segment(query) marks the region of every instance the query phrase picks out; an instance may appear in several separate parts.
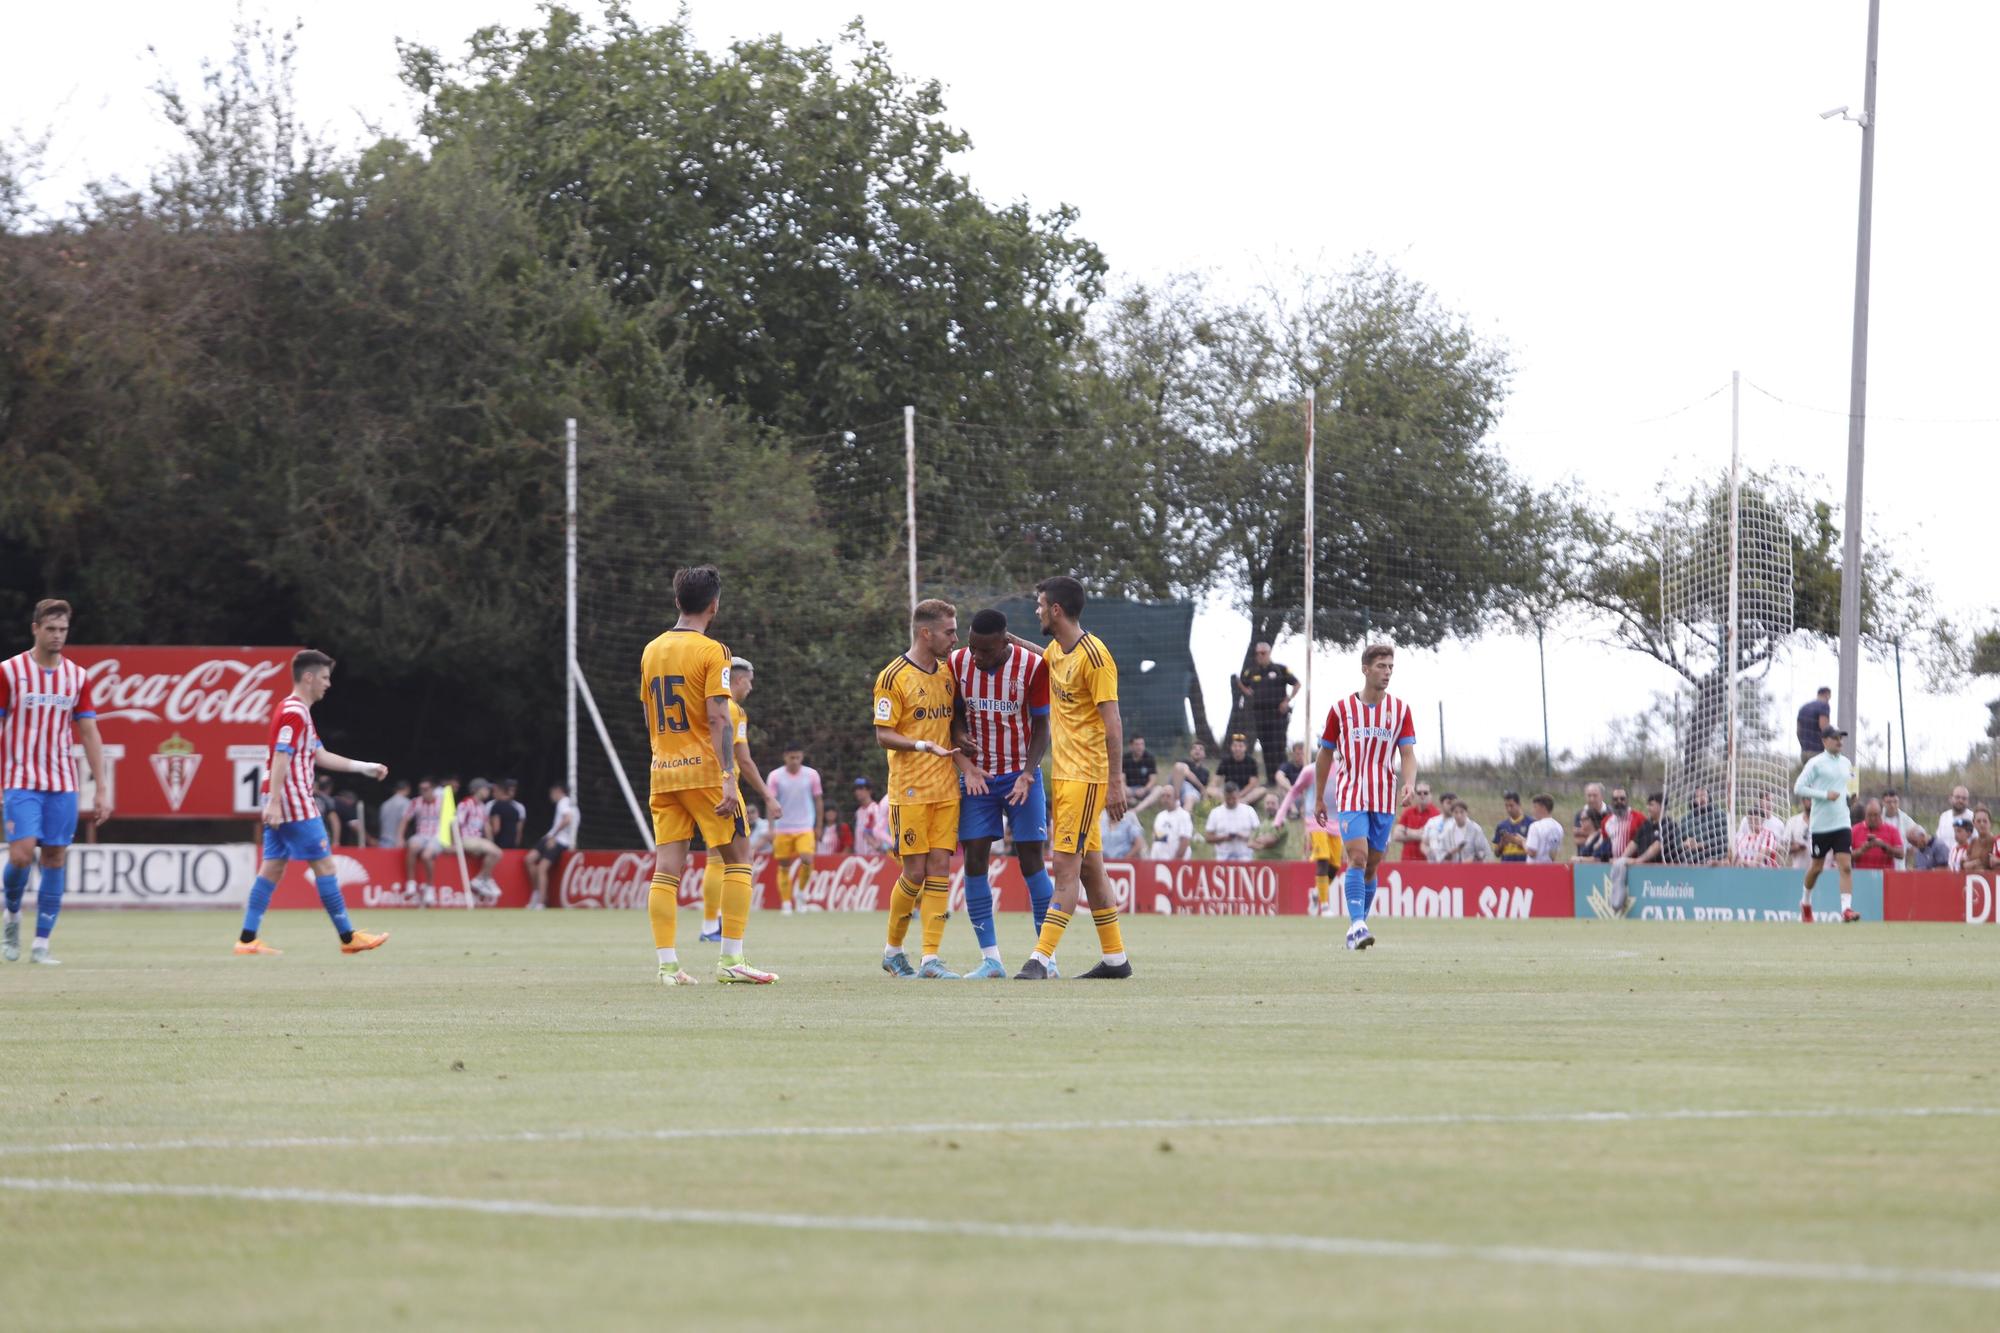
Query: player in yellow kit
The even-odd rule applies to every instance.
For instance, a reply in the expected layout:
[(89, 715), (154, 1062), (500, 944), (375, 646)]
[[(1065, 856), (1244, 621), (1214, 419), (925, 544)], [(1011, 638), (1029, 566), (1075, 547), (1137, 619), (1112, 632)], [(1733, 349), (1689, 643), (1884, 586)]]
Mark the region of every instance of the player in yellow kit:
[(651, 746), (650, 800), (657, 853), (648, 904), (662, 985), (693, 985), (696, 979), (679, 967), (676, 946), (679, 888), (694, 830), (700, 829), (712, 856), (720, 853), (724, 861), (721, 952), (716, 979), (721, 982), (769, 984), (778, 977), (747, 966), (742, 957), (752, 886), (747, 834), (738, 787), (731, 712), (731, 661), (728, 650), (706, 633), (719, 609), (720, 574), (712, 565), (678, 570), (673, 581), (679, 616), (678, 624), (649, 643), (642, 656), (641, 694)]
[(1081, 583), (1067, 576), (1055, 576), (1037, 584), (1037, 612), (1042, 630), (1053, 638), (1044, 654), (1050, 687), (1052, 745), (1051, 838), (1055, 899), (1045, 917), (1037, 947), (1014, 979), (1046, 980), (1081, 890), (1088, 895), (1104, 958), (1081, 979), (1121, 979), (1133, 976), (1104, 866), (1097, 820), (1100, 810), (1114, 822), (1123, 818), (1128, 802), (1121, 763), (1123, 744), (1116, 663), (1103, 643), (1080, 626), (1085, 599)]
[[(754, 687), (754, 667), (747, 658), (736, 656), (731, 659), (729, 710), (734, 753), (739, 775), (739, 799), (742, 786), (748, 784), (765, 808), (767, 818), (776, 818), (777, 807), (754, 762), (748, 745), (747, 714), (741, 704)], [(726, 863), (720, 852), (711, 850), (705, 861), (702, 885), (703, 925), (700, 940), (705, 943), (718, 943), (722, 940), (720, 910)]]
[[(961, 774), (984, 790), (984, 777), (965, 753), (969, 742), (957, 717), (955, 680), (944, 661), (956, 643), (956, 612), (950, 602), (932, 599), (921, 602), (911, 612), (911, 648), (879, 672), (874, 688), (872, 717), (878, 742), (888, 753), (888, 792), (892, 839), (904, 870), (893, 892), (882, 966), (891, 976), (958, 979), (939, 956), (948, 911), (950, 862), (956, 848)], [(911, 913), (921, 905), (923, 954), (921, 970), (910, 967), (903, 946)]]

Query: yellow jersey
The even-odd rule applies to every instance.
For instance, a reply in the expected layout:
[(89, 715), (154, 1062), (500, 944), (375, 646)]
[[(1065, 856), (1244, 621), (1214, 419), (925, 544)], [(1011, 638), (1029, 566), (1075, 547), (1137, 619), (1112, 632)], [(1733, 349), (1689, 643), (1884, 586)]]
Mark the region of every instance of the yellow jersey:
[(720, 789), (723, 782), (708, 723), (706, 705), (709, 698), (729, 698), (731, 654), (723, 645), (698, 630), (673, 629), (663, 633), (646, 646), (642, 659), (641, 689), (652, 753), (650, 789), (654, 793), (705, 788)]
[(1058, 641), (1049, 643), (1044, 655), (1050, 686), (1052, 780), (1108, 783), (1110, 769), (1104, 723), (1097, 705), (1118, 700), (1118, 667), (1102, 641), (1086, 632), (1071, 650), (1064, 650)]
[[(947, 749), (952, 748), (951, 729), (956, 697), (954, 677), (942, 662), (926, 673), (905, 654), (894, 660), (879, 673), (874, 686), (873, 723), (890, 728), (914, 740), (925, 740)], [(956, 802), (960, 796), (957, 769), (952, 757), (893, 749), (888, 752), (888, 801), (891, 806), (914, 804)]]
[(739, 743), (747, 745), (747, 713), (732, 696), (728, 704), (731, 726), (732, 745)]

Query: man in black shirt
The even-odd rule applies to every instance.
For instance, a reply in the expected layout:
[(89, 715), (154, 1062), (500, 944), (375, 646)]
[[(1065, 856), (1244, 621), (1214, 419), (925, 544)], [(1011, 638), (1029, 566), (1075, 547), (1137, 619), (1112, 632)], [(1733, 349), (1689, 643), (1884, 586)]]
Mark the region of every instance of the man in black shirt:
[(1801, 707), (1797, 716), (1797, 734), (1803, 760), (1809, 760), (1824, 750), (1822, 732), (1830, 724), (1832, 691), (1830, 687), (1820, 687), (1814, 699)]
[(1216, 765), (1216, 780), (1225, 785), (1233, 783), (1238, 787), (1240, 803), (1254, 807), (1266, 788), (1259, 782), (1256, 762), (1249, 757), (1248, 738), (1240, 733), (1230, 737), (1227, 755)]
[(1122, 759), (1122, 768), (1129, 801), (1133, 810), (1142, 811), (1167, 799), (1170, 793), (1157, 779), (1157, 760), (1147, 751), (1145, 737), (1135, 735), (1129, 739), (1127, 750)]
[(1292, 701), (1302, 684), (1289, 668), (1272, 662), (1272, 649), (1270, 643), (1259, 643), (1254, 646), (1252, 663), (1239, 676), (1238, 689), (1244, 699), (1251, 728), (1259, 739), (1266, 776), (1274, 782), (1286, 751), (1285, 737), (1289, 724)]
[(490, 837), (502, 850), (519, 848), (526, 812), (516, 798), (517, 782), (512, 779), (506, 779), (497, 785), (495, 797), (488, 806)]

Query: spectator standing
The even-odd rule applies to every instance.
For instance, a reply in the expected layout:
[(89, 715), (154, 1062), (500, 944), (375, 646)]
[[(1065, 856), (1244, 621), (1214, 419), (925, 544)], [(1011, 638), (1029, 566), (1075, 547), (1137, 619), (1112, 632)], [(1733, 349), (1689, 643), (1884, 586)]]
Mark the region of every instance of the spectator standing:
[(1917, 835), (1923, 832), (1922, 826), (1901, 807), (1899, 793), (1893, 788), (1882, 793), (1883, 819), (1896, 828), (1904, 843), (1904, 850), (1898, 868), (1908, 867), (1921, 845), (1917, 840)]
[(1457, 799), (1456, 794), (1448, 791), (1442, 793), (1438, 799), (1439, 812), (1427, 821), (1422, 831), (1422, 846), (1426, 860), (1435, 861), (1441, 859), (1443, 831), (1444, 827), (1451, 819), (1450, 813)]
[(366, 846), (366, 833), (359, 798), (353, 790), (343, 788), (333, 796), (333, 814), (338, 823), (340, 839), (335, 845)]
[(1526, 835), (1532, 822), (1524, 813), (1519, 792), (1510, 790), (1502, 794), (1506, 817), (1496, 823), (1491, 845), (1496, 859), (1505, 863), (1521, 863), (1527, 860)]
[(1935, 840), (1950, 844), (1954, 841), (1954, 827), (1959, 819), (1971, 820), (1970, 797), (1968, 789), (1963, 786), (1955, 786), (1951, 791), (1949, 808), (1939, 816), (1934, 835)]
[(1792, 869), (1804, 872), (1811, 860), (1811, 835), (1809, 827), (1810, 797), (1800, 795), (1796, 802), (1796, 811), (1785, 821), (1783, 844)]
[(1114, 823), (1109, 823), (1102, 836), (1103, 856), (1107, 861), (1127, 861), (1135, 859), (1145, 832), (1135, 809), (1128, 806), (1122, 818)]
[(1904, 845), (1900, 831), (1884, 819), (1883, 805), (1880, 799), (1871, 799), (1866, 803), (1863, 821), (1851, 828), (1852, 862), (1854, 869), (1888, 870), (1895, 867), (1902, 857)]
[(1728, 832), (1723, 813), (1711, 803), (1706, 786), (1696, 786), (1693, 791), (1681, 830), (1678, 863), (1703, 865), (1719, 863), (1728, 852)]
[(838, 808), (829, 802), (824, 806), (815, 849), (819, 855), (840, 855), (853, 850), (853, 831), (840, 820)]
[(553, 784), (548, 792), (553, 808), (551, 827), (524, 859), (533, 889), (528, 907), (538, 909), (547, 906), (547, 883), (550, 869), (560, 861), (562, 855), (575, 847), (580, 823), (580, 814), (575, 801), (561, 784)]
[(1241, 801), (1239, 787), (1233, 782), (1227, 782), (1223, 789), (1223, 803), (1210, 810), (1205, 823), (1204, 837), (1214, 850), (1215, 859), (1230, 861), (1251, 859), (1253, 855), (1251, 840), (1258, 831), (1260, 822), (1254, 808)]
[(1813, 700), (1809, 701), (1800, 708), (1797, 715), (1797, 734), (1802, 760), (1808, 760), (1824, 751), (1822, 733), (1830, 723), (1832, 687), (1821, 687)]
[(1438, 835), (1433, 860), (1446, 863), (1482, 862), (1488, 859), (1490, 848), (1488, 838), (1483, 828), (1470, 818), (1467, 803), (1462, 800), (1454, 800)]
[(1585, 804), (1574, 817), (1572, 827), (1573, 835), (1579, 843), (1596, 832), (1602, 821), (1601, 816), (1608, 813), (1602, 783), (1591, 782), (1585, 786)]
[(1191, 813), (1185, 805), (1173, 804), (1156, 815), (1153, 825), (1153, 840), (1149, 854), (1153, 860), (1181, 860), (1187, 857), (1194, 833)]
[(1257, 735), (1267, 780), (1274, 785), (1286, 751), (1285, 737), (1289, 728), (1292, 703), (1302, 684), (1288, 667), (1273, 662), (1271, 644), (1259, 642), (1254, 646), (1251, 664), (1240, 674), (1238, 688), (1244, 699), (1251, 730)]
[(526, 814), (525, 809), (516, 798), (518, 782), (509, 777), (498, 784), (495, 797), (488, 810), (488, 835), (503, 851), (521, 848)]
[(377, 844), (386, 848), (400, 847), (403, 843), (403, 827), (411, 801), (412, 784), (406, 779), (400, 779), (395, 783), (391, 794), (381, 805), (378, 812), (378, 827)]
[(1526, 860), (1530, 863), (1543, 864), (1554, 863), (1564, 838), (1563, 826), (1553, 817), (1554, 798), (1547, 794), (1537, 794), (1531, 802), (1535, 818), (1531, 823), (1525, 839)]
[(865, 777), (857, 777), (853, 783), (857, 804), (857, 810), (854, 822), (854, 844), (856, 853), (866, 856), (881, 856), (891, 853), (889, 812), (887, 805), (876, 799), (870, 780)]
[[(1216, 782), (1223, 785), (1234, 784), (1238, 790), (1239, 798), (1243, 804), (1254, 806), (1264, 793), (1265, 787), (1259, 780), (1257, 763), (1249, 755), (1249, 742), (1246, 736), (1239, 734), (1230, 737), (1226, 755), (1216, 766), (1215, 773)], [(1210, 793), (1220, 795), (1220, 788)]]
[(1614, 859), (1625, 857), (1633, 837), (1646, 819), (1642, 813), (1631, 806), (1627, 789), (1622, 786), (1614, 786), (1611, 791), (1609, 813), (1603, 822), (1606, 833), (1611, 839)]
[(1399, 860), (1422, 861), (1426, 859), (1422, 842), (1423, 832), (1430, 821), (1442, 813), (1441, 808), (1430, 802), (1431, 789), (1428, 783), (1420, 783), (1415, 787), (1413, 803), (1405, 808), (1398, 817), (1391, 839), (1403, 846)]

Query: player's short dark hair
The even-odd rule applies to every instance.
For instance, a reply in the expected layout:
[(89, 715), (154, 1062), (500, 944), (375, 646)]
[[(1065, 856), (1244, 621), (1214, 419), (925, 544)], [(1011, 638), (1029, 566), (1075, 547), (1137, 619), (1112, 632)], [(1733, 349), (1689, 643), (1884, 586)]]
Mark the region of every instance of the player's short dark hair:
[(60, 599), (44, 599), (35, 605), (31, 614), (31, 626), (38, 626), (47, 619), (59, 616), (67, 619), (72, 616), (72, 608), (68, 602)]
[(1507, 790), (1502, 793), (1502, 797), (1503, 801), (1520, 801), (1520, 795), (1518, 791), (1512, 790)]
[(1081, 583), (1071, 576), (1057, 575), (1041, 580), (1036, 586), (1035, 592), (1044, 596), (1050, 604), (1060, 608), (1067, 617), (1074, 621), (1080, 621), (1085, 605), (1085, 594)]
[(948, 618), (956, 618), (956, 607), (947, 600), (934, 598), (921, 601), (912, 609), (911, 622), (913, 630), (920, 627), (936, 627)]
[(296, 682), (302, 679), (309, 672), (322, 668), (331, 669), (335, 664), (335, 659), (322, 651), (311, 649), (304, 649), (293, 656), (291, 668), (292, 679)]
[(1548, 794), (1538, 794), (1531, 798), (1531, 804), (1541, 807), (1551, 812), (1553, 811), (1555, 804), (1554, 798)]
[(1377, 643), (1366, 646), (1363, 651), (1361, 657), (1361, 663), (1364, 669), (1371, 665), (1375, 661), (1383, 657), (1392, 657), (1395, 651), (1393, 646), (1383, 643)]
[(1655, 791), (1648, 794), (1647, 800), (1650, 802), (1658, 802), (1664, 806), (1665, 802), (1664, 792)]
[(1882, 790), (1880, 797), (1885, 800), (1894, 797), (1899, 798), (1899, 794), (1897, 790), (1893, 788)]
[(1006, 633), (1008, 626), (1008, 622), (1003, 612), (993, 608), (986, 608), (975, 613), (970, 624), (970, 629), (973, 634), (985, 635)]
[(785, 744), (780, 753), (804, 752), (805, 748), (802, 744), (796, 741), (792, 741)]
[(699, 614), (714, 605), (719, 594), (721, 580), (719, 571), (713, 564), (680, 569), (674, 576), (674, 591), (677, 608), (684, 614)]

